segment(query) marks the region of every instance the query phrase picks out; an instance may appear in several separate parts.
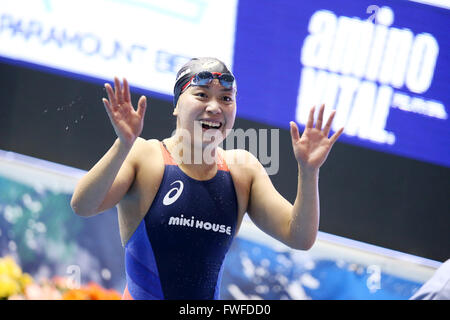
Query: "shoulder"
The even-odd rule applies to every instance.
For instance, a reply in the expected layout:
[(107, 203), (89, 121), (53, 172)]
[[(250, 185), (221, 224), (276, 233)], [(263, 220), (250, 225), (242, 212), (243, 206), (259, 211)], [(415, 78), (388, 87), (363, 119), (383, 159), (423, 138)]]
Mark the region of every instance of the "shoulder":
[(246, 150), (242, 149), (238, 149), (226, 150), (220, 149), (226, 163), (232, 174), (234, 173), (238, 177), (245, 177), (252, 178), (259, 172), (264, 169), (264, 168), (256, 157), (251, 153)]
[(246, 150), (242, 149), (238, 149), (224, 150), (221, 148), (219, 148), (227, 163), (228, 164), (241, 167), (248, 169), (261, 166), (259, 161), (253, 154)]
[(155, 139), (147, 140), (140, 138), (138, 138), (133, 146), (130, 156), (132, 156), (135, 167), (135, 177), (133, 186), (130, 190), (129, 195), (136, 195), (140, 198), (144, 199), (154, 191), (160, 183), (164, 173), (164, 159), (161, 150), (160, 142)]
[(156, 139), (149, 139), (147, 140), (143, 138), (139, 137), (138, 137), (135, 142), (133, 146), (133, 148), (137, 151), (153, 151), (153, 152), (160, 149), (160, 141)]
[(155, 161), (159, 162), (162, 161), (161, 149), (160, 145), (160, 141), (156, 139), (151, 139), (147, 140), (140, 137), (138, 137), (130, 151), (130, 158), (135, 162), (137, 166), (139, 166), (145, 163), (154, 163)]
[(147, 140), (140, 137), (138, 137), (135, 142), (130, 152), (132, 152), (136, 155), (147, 154), (147, 156), (149, 152), (151, 153), (155, 153), (160, 152), (160, 141), (156, 139), (151, 139)]

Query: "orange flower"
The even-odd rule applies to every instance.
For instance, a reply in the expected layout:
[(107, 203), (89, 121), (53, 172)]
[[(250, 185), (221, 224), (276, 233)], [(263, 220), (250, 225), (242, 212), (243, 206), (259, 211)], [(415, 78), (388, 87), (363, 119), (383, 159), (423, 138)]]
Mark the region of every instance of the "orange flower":
[(78, 289), (67, 290), (63, 295), (63, 300), (90, 300), (90, 299), (89, 295), (84, 291), (86, 290)]
[(79, 289), (75, 289), (66, 291), (63, 296), (63, 300), (120, 300), (121, 298), (120, 294), (116, 291), (112, 289), (105, 289), (93, 282), (91, 282), (84, 286)]

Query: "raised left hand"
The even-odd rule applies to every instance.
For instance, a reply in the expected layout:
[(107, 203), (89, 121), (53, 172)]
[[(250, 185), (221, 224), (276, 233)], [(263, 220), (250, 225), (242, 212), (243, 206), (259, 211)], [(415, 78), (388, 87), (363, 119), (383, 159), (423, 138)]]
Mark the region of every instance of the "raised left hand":
[(335, 110), (333, 110), (324, 128), (322, 130), (323, 116), (325, 106), (323, 103), (320, 108), (315, 128), (313, 125), (314, 123), (314, 118), (315, 106), (311, 108), (306, 126), (304, 131), (300, 137), (298, 128), (295, 122), (290, 121), (290, 131), (292, 140), (292, 144), (295, 157), (300, 166), (303, 170), (312, 171), (318, 170), (325, 161), (333, 145), (342, 133), (344, 128), (340, 129), (329, 138), (328, 137), (332, 123), (335, 114)]

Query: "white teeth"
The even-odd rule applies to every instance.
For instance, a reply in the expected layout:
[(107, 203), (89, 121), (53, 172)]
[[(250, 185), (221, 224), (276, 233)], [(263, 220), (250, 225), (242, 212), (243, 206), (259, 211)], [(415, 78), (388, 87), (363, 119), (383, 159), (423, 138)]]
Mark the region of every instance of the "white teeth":
[(200, 120), (200, 123), (203, 125), (204, 124), (211, 127), (218, 128), (222, 125), (221, 124), (220, 122), (213, 122), (202, 120)]

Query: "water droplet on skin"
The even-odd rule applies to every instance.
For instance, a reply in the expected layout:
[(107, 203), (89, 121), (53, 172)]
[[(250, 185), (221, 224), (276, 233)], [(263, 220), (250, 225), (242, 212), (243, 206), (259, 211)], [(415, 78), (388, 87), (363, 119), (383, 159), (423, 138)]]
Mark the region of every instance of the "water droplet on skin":
[(67, 125), (65, 129), (67, 131), (69, 128)]

